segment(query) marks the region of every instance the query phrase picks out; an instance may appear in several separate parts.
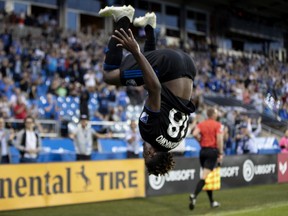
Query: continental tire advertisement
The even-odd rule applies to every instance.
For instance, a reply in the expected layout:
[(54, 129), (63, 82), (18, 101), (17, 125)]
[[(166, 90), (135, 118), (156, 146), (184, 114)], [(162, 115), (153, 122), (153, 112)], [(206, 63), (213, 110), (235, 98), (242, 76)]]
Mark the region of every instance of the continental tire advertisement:
[(0, 166), (0, 210), (12, 210), (25, 208), (40, 207), (100, 201), (141, 197), (145, 196), (145, 187), (144, 161), (141, 159), (132, 159), (130, 160), (121, 160), (94, 162), (51, 163), (43, 164), (11, 165)]
[[(277, 155), (242, 155), (240, 156), (230, 156), (224, 157), (223, 163), (220, 170), (221, 180), (221, 188), (232, 188), (251, 185), (262, 184), (268, 184), (277, 183), (278, 168), (277, 167)], [(146, 192), (147, 196), (181, 193), (189, 193), (193, 192), (201, 174), (200, 164), (198, 158), (179, 158), (175, 160), (177, 165), (174, 169), (164, 176), (146, 175), (147, 182), (146, 183)], [(286, 171), (284, 159), (282, 161), (283, 167), (282, 172)]]

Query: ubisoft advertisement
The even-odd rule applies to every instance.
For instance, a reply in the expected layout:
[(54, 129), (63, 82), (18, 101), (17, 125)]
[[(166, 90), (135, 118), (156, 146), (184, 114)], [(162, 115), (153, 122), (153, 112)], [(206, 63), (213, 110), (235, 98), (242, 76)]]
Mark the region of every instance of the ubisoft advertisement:
[[(220, 171), (221, 179), (221, 188), (231, 188), (251, 185), (264, 184), (270, 184), (277, 183), (278, 180), (277, 155), (244, 155), (231, 158), (233, 157), (228, 156), (224, 158)], [(151, 175), (146, 177), (146, 195), (149, 196), (180, 193), (190, 193), (200, 179), (201, 171), (198, 158), (175, 158), (176, 164), (174, 169), (164, 176), (157, 176)]]

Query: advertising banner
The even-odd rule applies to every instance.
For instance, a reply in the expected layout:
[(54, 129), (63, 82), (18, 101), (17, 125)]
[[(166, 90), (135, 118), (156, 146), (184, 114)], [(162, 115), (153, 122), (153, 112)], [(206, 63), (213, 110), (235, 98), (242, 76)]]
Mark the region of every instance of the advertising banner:
[(262, 184), (269, 184), (277, 182), (277, 155), (241, 155), (235, 156), (224, 157), (223, 163), (221, 167), (221, 188), (230, 188), (234, 187), (251, 185)]
[(145, 187), (144, 161), (141, 159), (131, 159), (130, 160), (98, 161), (61, 163), (6, 165), (0, 167), (0, 210), (11, 210), (24, 208), (41, 207), (70, 204), (101, 201), (130, 198), (135, 197), (145, 197)]
[(285, 154), (278, 154), (278, 182), (281, 183), (288, 182), (288, 155), (287, 153)]
[(178, 157), (180, 158), (174, 158), (176, 164), (174, 169), (168, 172), (168, 174), (161, 176), (150, 175), (150, 176), (146, 175), (147, 180), (146, 181), (146, 195), (151, 196), (169, 194), (192, 192), (192, 189), (194, 189), (200, 177), (199, 172), (200, 166), (198, 158), (184, 158)]
[[(220, 169), (221, 181), (221, 188), (232, 188), (251, 185), (262, 184), (271, 184), (277, 182), (277, 155), (237, 155), (233, 156), (225, 156)], [(200, 179), (201, 171), (198, 158), (175, 158), (176, 164), (174, 169), (164, 176), (146, 175), (146, 195), (150, 196), (181, 193), (189, 193), (193, 192), (199, 179)]]

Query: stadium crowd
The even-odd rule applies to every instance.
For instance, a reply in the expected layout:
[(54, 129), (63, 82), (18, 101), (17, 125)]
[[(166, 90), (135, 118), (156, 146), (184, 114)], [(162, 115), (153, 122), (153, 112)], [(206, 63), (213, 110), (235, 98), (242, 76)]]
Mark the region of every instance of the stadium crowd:
[[(14, 14), (10, 15), (2, 13), (1, 18), (3, 22), (4, 29), (0, 36), (0, 115), (7, 119), (11, 118), (24, 120), (28, 115), (36, 119), (52, 119), (61, 120), (66, 119), (71, 120), (72, 116), (80, 116), (79, 102), (83, 96), (88, 95), (89, 119), (95, 121), (124, 121), (136, 117), (129, 109), (140, 112), (145, 92), (142, 88), (128, 87), (116, 87), (107, 85), (103, 80), (103, 71), (102, 66), (104, 59), (104, 51), (108, 36), (101, 31), (91, 34), (61, 32), (52, 18), (48, 16), (33, 18)], [(195, 60), (198, 70), (198, 74), (195, 80), (193, 97), (198, 107), (198, 113), (191, 118), (198, 121), (205, 116), (206, 107), (203, 101), (203, 95), (212, 94), (233, 96), (244, 104), (253, 105), (258, 112), (268, 112), (272, 115), (280, 116), (284, 120), (288, 120), (288, 64), (267, 58), (263, 55), (236, 55), (225, 53), (217, 53), (209, 49), (206, 43), (207, 51), (198, 52), (192, 44), (184, 46), (186, 50)], [(227, 133), (226, 146), (230, 144), (238, 135), (238, 128), (250, 128), (251, 119), (234, 110), (222, 113), (222, 121), (225, 125)], [(36, 35), (31, 33), (23, 34), (15, 34), (15, 28), (25, 28), (26, 25), (35, 26), (42, 29), (42, 34)], [(156, 43), (159, 48), (168, 46), (164, 37)], [(254, 119), (256, 127), (261, 120)], [(14, 28), (10, 28), (10, 24), (17, 24)]]

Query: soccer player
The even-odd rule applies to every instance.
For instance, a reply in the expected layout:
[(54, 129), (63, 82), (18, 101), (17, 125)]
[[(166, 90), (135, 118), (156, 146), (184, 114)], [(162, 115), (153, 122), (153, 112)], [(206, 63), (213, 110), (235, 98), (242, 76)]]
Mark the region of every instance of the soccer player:
[[(201, 148), (200, 153), (200, 164), (203, 170), (202, 176), (200, 180), (197, 184), (194, 193), (190, 195), (190, 202), (189, 207), (192, 211), (195, 207), (196, 201), (197, 196), (202, 190), (205, 184), (205, 180), (210, 172), (216, 167), (218, 161), (221, 164), (223, 156), (223, 129), (222, 124), (216, 121), (218, 115), (218, 111), (214, 108), (209, 108), (207, 112), (208, 119), (201, 122), (196, 126), (192, 133), (194, 137), (200, 141)], [(209, 198), (210, 204), (212, 208), (219, 207), (220, 204), (216, 201), (214, 201), (213, 196), (212, 190), (207, 190), (207, 194)]]
[[(149, 174), (159, 175), (163, 175), (173, 168), (175, 163), (169, 150), (175, 148), (186, 136), (188, 125), (189, 114), (195, 111), (195, 107), (191, 101), (191, 97), (193, 82), (196, 72), (195, 65), (191, 57), (183, 52), (170, 49), (155, 50), (155, 42), (154, 29), (156, 26), (156, 15), (153, 13), (148, 13), (143, 17), (135, 18), (133, 25), (145, 27), (146, 39), (144, 47), (144, 53), (142, 54), (138, 45), (129, 26), (132, 21), (134, 14), (134, 8), (129, 5), (121, 7), (106, 7), (98, 12), (100, 16), (113, 16), (115, 23), (115, 32), (109, 41), (104, 64), (104, 79), (107, 83), (115, 85), (143, 85), (148, 94), (145, 104), (139, 119), (139, 130), (144, 142), (143, 156)], [(122, 60), (122, 47), (132, 53)]]

